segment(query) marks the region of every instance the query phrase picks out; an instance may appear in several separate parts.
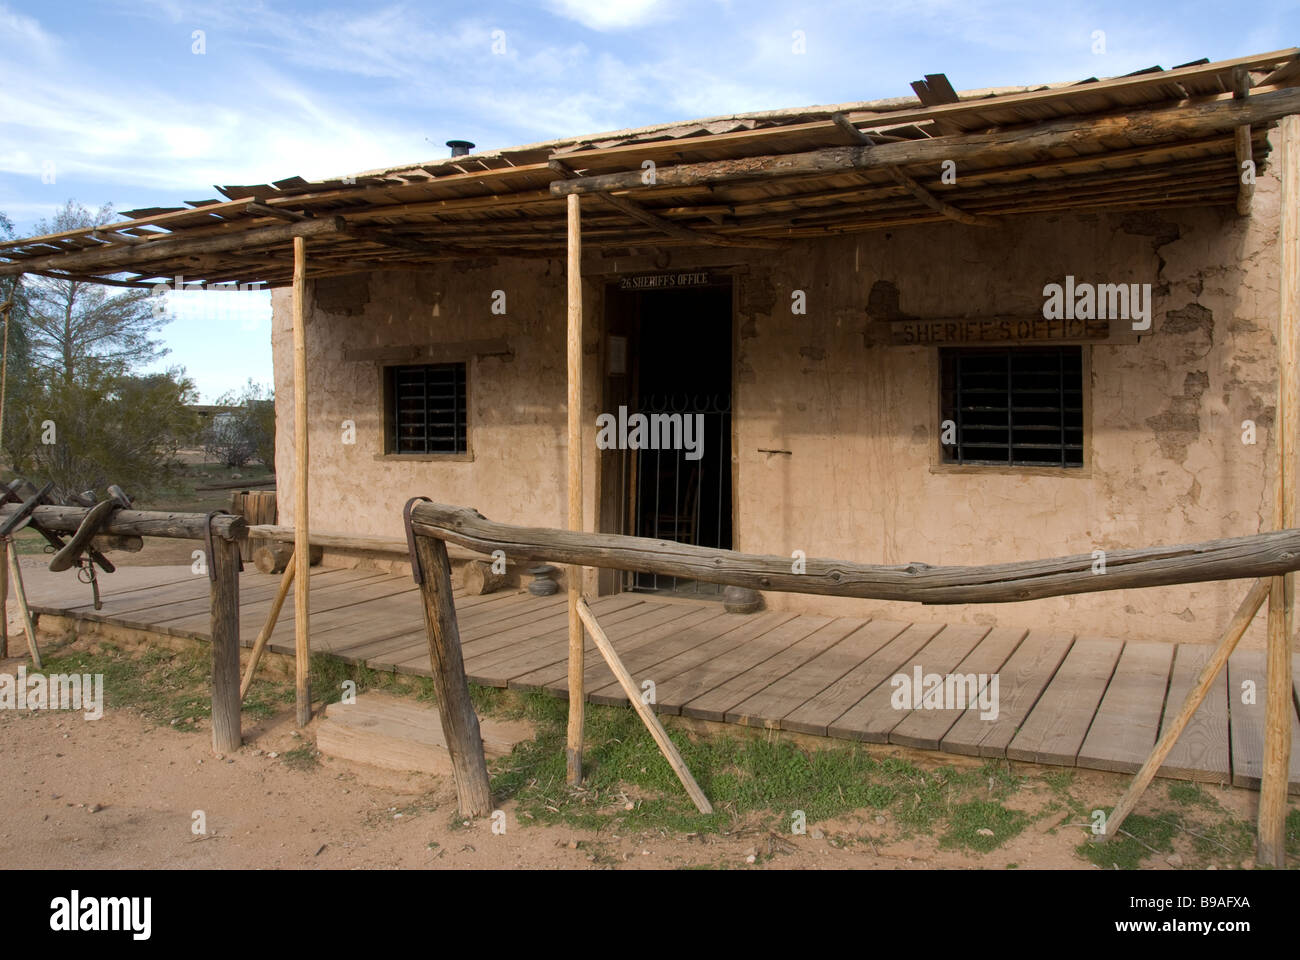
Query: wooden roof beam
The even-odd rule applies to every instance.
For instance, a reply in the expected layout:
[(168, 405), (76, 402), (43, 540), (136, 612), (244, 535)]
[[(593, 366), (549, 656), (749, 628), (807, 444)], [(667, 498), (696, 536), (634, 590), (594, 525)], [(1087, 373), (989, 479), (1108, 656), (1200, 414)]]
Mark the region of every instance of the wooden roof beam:
[(247, 206), (247, 212), (262, 216), (266, 216), (293, 222), (299, 222), (311, 218), (306, 213), (281, 207), (274, 207), (258, 202), (250, 202)]
[[(1014, 163), (1027, 156), (1041, 156), (1048, 150), (1120, 137), (1139, 145), (1202, 137), (1241, 125), (1269, 122), (1300, 111), (1300, 88), (1287, 88), (1251, 96), (1245, 100), (1228, 99), (1081, 119), (1066, 119), (994, 132), (870, 146), (833, 147), (799, 153), (739, 158), (659, 167), (655, 187), (677, 187), (806, 174), (813, 175), (914, 164), (975, 160), (991, 164)], [(550, 189), (556, 196), (640, 189), (642, 170), (636, 170), (551, 182)]]
[[(885, 167), (885, 171), (898, 183), (905, 188), (917, 199), (928, 207), (948, 218), (961, 223), (974, 226), (996, 226), (1000, 222), (993, 218), (966, 213), (937, 197), (897, 166), (890, 165)], [(831, 120), (865, 146), (872, 146), (872, 139), (856, 127), (842, 114), (833, 114)]]
[[(725, 247), (746, 247), (762, 249), (776, 249), (780, 247), (780, 243), (758, 240), (734, 240), (702, 232), (678, 225), (655, 214), (626, 198), (604, 193), (600, 197), (605, 203), (632, 218), (670, 236), (690, 242)], [(559, 161), (550, 159), (548, 166), (565, 178), (577, 179), (579, 175)]]
[(174, 260), (188, 255), (242, 250), (257, 246), (280, 243), (298, 236), (309, 237), (340, 233), (343, 229), (343, 221), (328, 217), (301, 222), (248, 229), (229, 228), (220, 234), (196, 239), (175, 235), (141, 244), (113, 245), (0, 263), (0, 277), (45, 270), (88, 272), (128, 272), (134, 267), (161, 261)]

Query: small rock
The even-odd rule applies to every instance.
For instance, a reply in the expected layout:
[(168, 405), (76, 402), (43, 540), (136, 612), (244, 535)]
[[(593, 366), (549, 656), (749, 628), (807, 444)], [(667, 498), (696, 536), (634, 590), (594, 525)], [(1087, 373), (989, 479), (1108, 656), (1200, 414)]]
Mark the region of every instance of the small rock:
[(979, 828), (976, 832), (978, 835), (990, 837), (995, 836), (994, 831), (988, 828)]
[(876, 815), (873, 821), (877, 824), (884, 824), (887, 822), (887, 818), (883, 815)]
[(625, 810), (629, 811), (633, 810), (635, 806), (633, 802), (627, 802), (624, 806)]
[(1180, 855), (1175, 853), (1166, 858), (1166, 863), (1175, 868), (1179, 868), (1183, 866), (1184, 862)]
[(225, 758), (223, 754), (219, 753), (215, 755), (215, 759), (219, 761), (224, 760)]
[(754, 864), (756, 861), (756, 856), (751, 854), (746, 857), (746, 863), (750, 864)]
[(574, 840), (570, 840), (568, 843), (568, 849), (578, 849), (578, 843)]
[(266, 754), (270, 758), (277, 758), (279, 753), (275, 751), (271, 751)]
[(91, 814), (96, 813), (103, 809), (101, 805), (97, 803), (92, 803), (88, 809)]
[(824, 839), (825, 833), (819, 828), (815, 827), (810, 831), (810, 836), (815, 840), (819, 840)]
[(649, 856), (651, 852), (647, 849), (641, 851), (641, 855), (644, 856)]

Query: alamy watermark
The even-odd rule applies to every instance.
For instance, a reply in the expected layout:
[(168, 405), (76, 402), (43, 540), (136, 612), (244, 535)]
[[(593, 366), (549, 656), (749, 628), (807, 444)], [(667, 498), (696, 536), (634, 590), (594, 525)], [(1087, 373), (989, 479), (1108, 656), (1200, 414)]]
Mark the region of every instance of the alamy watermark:
[(28, 674), (25, 666), (19, 666), (16, 674), (0, 674), (0, 709), (17, 710), (59, 710), (82, 711), (86, 720), (99, 720), (103, 715), (104, 674), (58, 674), (52, 675)]
[(676, 413), (628, 414), (627, 406), (619, 406), (618, 414), (604, 413), (597, 417), (597, 447), (602, 450), (616, 449), (629, 450), (685, 450), (685, 459), (695, 461), (702, 459), (704, 446), (704, 414)]
[(151, 936), (151, 912), (152, 902), (150, 897), (98, 897), (82, 896), (79, 890), (73, 889), (68, 897), (56, 897), (50, 901), (51, 916), (49, 923), (51, 930), (57, 932), (95, 931), (100, 932), (130, 932), (135, 941), (149, 940)]
[(1044, 319), (1059, 320), (1123, 319), (1132, 321), (1132, 329), (1136, 331), (1149, 331), (1151, 324), (1152, 284), (1124, 284), (1077, 282), (1072, 275), (1066, 275), (1064, 284), (1050, 283), (1044, 286), (1042, 293), (1045, 298), (1042, 313)]
[(897, 710), (958, 709), (977, 708), (982, 720), (996, 720), (999, 714), (999, 674), (925, 673), (920, 665), (915, 665), (911, 676), (896, 673), (889, 681), (894, 690), (891, 696), (891, 706)]

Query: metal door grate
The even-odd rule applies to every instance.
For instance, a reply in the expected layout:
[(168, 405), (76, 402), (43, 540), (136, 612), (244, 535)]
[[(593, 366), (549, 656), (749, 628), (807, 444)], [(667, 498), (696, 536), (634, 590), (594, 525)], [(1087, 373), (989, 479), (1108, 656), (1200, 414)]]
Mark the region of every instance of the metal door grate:
[[(659, 395), (642, 397), (637, 410), (642, 413), (703, 417), (702, 456), (697, 460), (688, 460), (683, 449), (628, 451), (629, 457), (635, 457), (636, 504), (632, 531), (639, 536), (705, 546), (727, 548), (731, 547), (730, 458), (731, 398), (729, 393), (708, 395)], [(625, 589), (718, 596), (722, 589), (720, 585), (648, 573), (626, 573)]]

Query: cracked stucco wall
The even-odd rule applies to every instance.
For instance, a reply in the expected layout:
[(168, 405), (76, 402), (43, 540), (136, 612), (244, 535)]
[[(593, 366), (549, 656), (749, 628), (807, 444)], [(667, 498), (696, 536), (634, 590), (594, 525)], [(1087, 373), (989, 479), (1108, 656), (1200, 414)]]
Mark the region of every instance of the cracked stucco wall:
[[(735, 270), (736, 549), (787, 556), (798, 548), (808, 555), (878, 563), (982, 564), (1253, 533), (1266, 528), (1270, 511), (1278, 290), (1278, 181), (1268, 169), (1261, 174), (1250, 219), (1221, 208), (1023, 216), (991, 230), (947, 223), (805, 243), (777, 256), (729, 251), (671, 255), (671, 269), (705, 265)], [(313, 526), (343, 533), (401, 536), (400, 505), (416, 493), (475, 507), (490, 517), (523, 524), (563, 525), (565, 512), (564, 266), (557, 261), (503, 261), (312, 283), (308, 327)], [(1087, 469), (1074, 476), (936, 472), (937, 358), (934, 348), (888, 346), (879, 320), (1039, 313), (1042, 287), (1071, 274), (1080, 280), (1153, 284), (1153, 331), (1138, 343), (1089, 347), (1091, 426)], [(768, 606), (845, 615), (1009, 625), (1136, 639), (1214, 641), (1247, 588), (1242, 581), (1057, 598), (1018, 604), (928, 607), (768, 593)], [(470, 370), (472, 462), (397, 462), (376, 458), (382, 430), (376, 363), (344, 362), (343, 348), (494, 338), (508, 338), (514, 359), (480, 358)], [(281, 511), (292, 517), (293, 392), (288, 290), (273, 297)], [(610, 264), (588, 256), (585, 447), (592, 454), (599, 394), (600, 280), (595, 273), (654, 271), (649, 263)], [(596, 486), (594, 455), (588, 458), (585, 517), (592, 528)], [(349, 448), (338, 441), (342, 419), (357, 421), (357, 443)], [(493, 289), (508, 291), (507, 316), (490, 314)], [(806, 291), (807, 316), (791, 315), (791, 290)], [(1257, 424), (1257, 444), (1242, 444), (1242, 421)], [(1262, 616), (1245, 643), (1262, 643)]]

